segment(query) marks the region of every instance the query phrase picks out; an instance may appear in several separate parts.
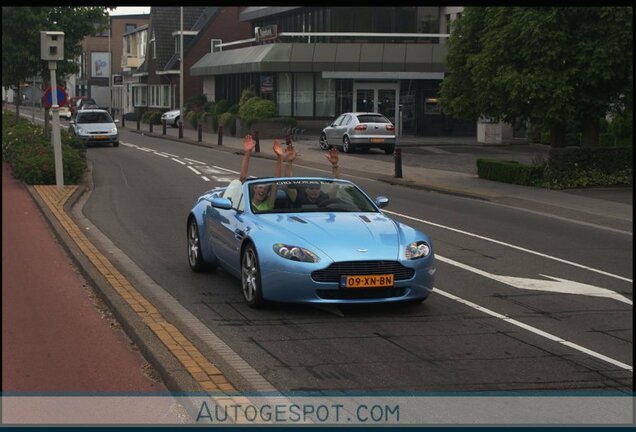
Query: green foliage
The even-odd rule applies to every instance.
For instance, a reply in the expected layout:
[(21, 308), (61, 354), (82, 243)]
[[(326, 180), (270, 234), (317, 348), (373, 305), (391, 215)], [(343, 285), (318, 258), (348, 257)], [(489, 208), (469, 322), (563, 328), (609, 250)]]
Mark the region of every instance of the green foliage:
[(575, 122), (582, 126), (589, 125), (589, 119), (600, 119), (615, 105), (625, 104), (626, 95), (631, 95), (633, 62), (632, 7), (557, 7), (466, 7), (460, 25), (452, 32), (448, 42), (448, 73), (441, 85), (441, 97), (444, 110), (450, 114), (468, 119), (476, 119), (482, 116), (508, 122), (514, 119), (527, 120), (545, 130), (564, 131), (568, 122)]
[(616, 140), (616, 145), (621, 146), (633, 146), (633, 110), (625, 110), (625, 111), (614, 117), (608, 126), (608, 132), (615, 136)]
[(214, 109), (215, 103), (212, 101), (208, 101), (204, 106), (204, 110), (205, 112), (210, 114), (214, 114)]
[(229, 111), (232, 105), (229, 101), (225, 100), (220, 100), (215, 103), (214, 108), (214, 115), (218, 117), (219, 116)]
[(96, 33), (96, 29), (108, 28), (108, 10), (113, 8), (85, 6), (70, 7), (66, 6), (48, 7), (2, 6), (2, 86), (18, 85), (22, 81), (39, 74), (47, 84), (50, 76), (47, 62), (40, 61), (40, 31), (64, 31), (64, 47), (65, 61), (57, 61), (57, 77), (79, 72), (76, 60), (80, 56), (83, 50), (81, 43), (85, 37)]
[(254, 97), (256, 97), (256, 95), (255, 91), (253, 87), (248, 87), (243, 90), (239, 101), (239, 108), (243, 106), (248, 100)]
[(603, 186), (621, 184), (632, 184), (633, 170), (633, 147), (589, 148), (551, 148), (549, 156), (549, 162), (546, 168), (546, 179), (551, 188), (558, 189), (594, 186)]
[(228, 110), (228, 112), (229, 112), (233, 114), (238, 114), (240, 108), (238, 104), (232, 104)]
[(147, 124), (160, 125), (161, 123), (161, 113), (156, 111), (147, 111), (143, 113), (141, 118), (141, 122)]
[(274, 102), (269, 100), (263, 99), (259, 97), (254, 97), (244, 102), (244, 103), (239, 109), (239, 115), (241, 119), (245, 121), (248, 127), (251, 127), (251, 125), (254, 121), (274, 117), (276, 114), (276, 106)]
[(543, 178), (544, 166), (530, 166), (522, 164), (516, 161), (506, 161), (481, 158), (477, 160), (477, 166), (478, 176), (485, 179), (514, 184), (530, 186), (539, 186), (543, 184)]
[(223, 126), (225, 131), (231, 135), (236, 135), (236, 123), (237, 115), (229, 112), (226, 112), (220, 115), (219, 122)]
[(185, 103), (185, 112), (191, 111), (195, 111), (200, 112), (204, 111), (204, 107), (208, 102), (206, 94), (199, 94), (201, 95), (194, 96), (188, 99)]
[[(13, 113), (4, 112), (2, 125), (3, 147), (3, 159), (11, 165), (14, 177), (28, 184), (56, 184), (55, 172), (54, 153), (49, 135), (45, 133), (43, 127), (32, 124), (25, 120), (15, 121)], [(61, 130), (64, 184), (77, 184), (86, 170), (85, 146), (81, 140)]]

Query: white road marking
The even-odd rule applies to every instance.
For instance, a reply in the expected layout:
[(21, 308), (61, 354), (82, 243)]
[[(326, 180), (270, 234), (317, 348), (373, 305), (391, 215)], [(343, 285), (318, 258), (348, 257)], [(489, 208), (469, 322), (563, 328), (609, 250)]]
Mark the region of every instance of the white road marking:
[(183, 157), (185, 158), (182, 159), (184, 159), (191, 162), (200, 164), (201, 165), (205, 165), (205, 162), (198, 161), (193, 159)]
[(617, 275), (597, 269), (563, 259), (532, 250), (493, 239), (476, 234), (454, 228), (428, 221), (390, 211), (386, 210), (381, 210), (385, 213), (387, 213), (402, 217), (422, 223), (434, 226), (452, 231), (498, 244), (525, 252), (570, 265), (608, 276), (621, 280), (632, 283), (632, 279)]
[(172, 157), (178, 158), (181, 156), (172, 154), (165, 152), (161, 152), (164, 154)]
[(186, 163), (180, 160), (175, 158), (170, 158), (174, 161), (180, 164), (185, 165), (186, 165)]
[(516, 288), (531, 290), (554, 292), (559, 293), (583, 295), (610, 298), (633, 306), (633, 301), (611, 290), (590, 285), (568, 280), (541, 274), (542, 276), (553, 280), (546, 280), (523, 278), (493, 274), (467, 265), (436, 254), (435, 259), (446, 263), (497, 281)]
[(619, 367), (633, 373), (633, 367), (629, 365), (571, 342), (521, 322), (498, 313), (474, 303), (433, 287), (433, 291), (446, 297), (461, 303), (479, 311), (487, 314), (511, 324), (536, 334), (540, 336), (551, 340), (579, 351)]
[(204, 176), (201, 176), (201, 177), (204, 181), (209, 182), (210, 180), (210, 179)]
[(161, 153), (159, 152), (154, 152), (154, 154), (155, 154), (162, 157), (167, 158), (169, 158), (169, 156)]
[(194, 172), (195, 174), (200, 175), (201, 175), (201, 173), (191, 166), (187, 166), (187, 168)]
[(235, 171), (221, 167), (215, 166), (212, 167), (223, 171), (229, 172), (235, 174), (240, 174), (240, 172)]
[(155, 152), (155, 150), (153, 149), (148, 148), (139, 146), (138, 149), (139, 149), (146, 152)]

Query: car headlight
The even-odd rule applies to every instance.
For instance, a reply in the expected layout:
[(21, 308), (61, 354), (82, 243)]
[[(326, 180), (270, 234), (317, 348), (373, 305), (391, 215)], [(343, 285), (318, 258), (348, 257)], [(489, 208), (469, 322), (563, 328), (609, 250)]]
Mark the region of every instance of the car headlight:
[(297, 246), (293, 246), (280, 243), (273, 244), (273, 249), (276, 254), (284, 258), (294, 261), (308, 262), (315, 263), (320, 261), (320, 259), (317, 255), (310, 251), (306, 249)]
[(405, 255), (407, 259), (412, 260), (422, 258), (428, 256), (431, 252), (431, 248), (426, 242), (422, 241), (418, 241), (410, 244), (406, 247), (405, 251)]
[(109, 134), (117, 134), (117, 129), (116, 127), (112, 127), (109, 131)]
[(85, 135), (87, 134), (87, 130), (86, 132), (85, 130), (81, 128), (77, 128), (76, 130), (78, 135)]

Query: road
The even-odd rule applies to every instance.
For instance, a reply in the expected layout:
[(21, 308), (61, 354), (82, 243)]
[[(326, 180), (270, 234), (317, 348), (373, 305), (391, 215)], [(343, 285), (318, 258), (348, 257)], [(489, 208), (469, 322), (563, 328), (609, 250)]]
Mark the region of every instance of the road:
[[(200, 193), (238, 177), (240, 155), (148, 137), (122, 130), (120, 148), (90, 148), (86, 154), (93, 167), (94, 190), (83, 208), (84, 215), (151, 278), (208, 327), (280, 391), (322, 390), (403, 391), (632, 391), (633, 374), (632, 333), (632, 237), (621, 232), (605, 230), (482, 201), (395, 186), (365, 178), (350, 178), (372, 196), (385, 195), (392, 199), (386, 213), (431, 235), (437, 257), (436, 290), (424, 304), (363, 307), (318, 307), (280, 304), (259, 311), (248, 308), (241, 296), (239, 282), (223, 271), (197, 275), (188, 268), (186, 249), (186, 216)], [(273, 161), (253, 157), (249, 174), (266, 177), (273, 174)], [(295, 175), (329, 175), (324, 171), (298, 165), (294, 168)], [(573, 293), (596, 289), (596, 296)], [(373, 153), (358, 155), (361, 159), (379, 156)]]

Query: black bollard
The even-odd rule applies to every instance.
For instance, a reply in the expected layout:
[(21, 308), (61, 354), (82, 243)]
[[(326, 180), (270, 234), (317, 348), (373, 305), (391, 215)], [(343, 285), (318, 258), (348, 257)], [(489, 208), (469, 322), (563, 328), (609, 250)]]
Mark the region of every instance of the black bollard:
[(394, 151), (395, 167), (395, 177), (398, 178), (402, 178), (402, 165), (401, 148), (396, 147)]
[(292, 138), (290, 134), (287, 134), (285, 137), (285, 139), (286, 147), (292, 145)]
[(179, 129), (179, 139), (183, 139), (183, 122), (180, 120), (178, 125)]
[(121, 123), (123, 129), (125, 126), (125, 114), (122, 114)]
[(259, 153), (260, 151), (260, 143), (258, 130), (253, 132), (253, 137), (255, 141), (255, 153)]
[(162, 120), (162, 135), (166, 135), (166, 120), (164, 120), (166, 119)]
[(152, 118), (149, 122), (149, 132), (152, 133), (153, 133), (153, 125)]
[(138, 115), (136, 121), (136, 127), (137, 131), (140, 131), (140, 117), (142, 116)]
[(200, 122), (199, 121), (197, 126), (198, 132), (198, 142), (202, 142), (202, 123)]
[(218, 146), (222, 146), (223, 140), (223, 126), (219, 124), (217, 133), (218, 137)]

